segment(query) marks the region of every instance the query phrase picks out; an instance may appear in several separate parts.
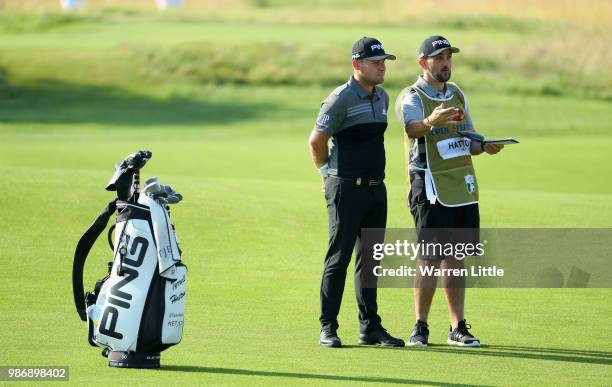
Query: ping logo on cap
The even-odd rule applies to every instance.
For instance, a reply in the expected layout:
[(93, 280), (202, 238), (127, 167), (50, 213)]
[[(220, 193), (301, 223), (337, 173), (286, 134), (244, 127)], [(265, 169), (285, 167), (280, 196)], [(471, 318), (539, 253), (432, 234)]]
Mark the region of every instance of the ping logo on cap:
[(436, 40), (432, 42), (432, 45), (435, 49), (435, 47), (440, 45), (445, 46), (450, 46), (450, 44), (447, 40), (443, 39), (445, 40)]
[(375, 60), (394, 60), (397, 58), (391, 54), (387, 54), (384, 49), (383, 44), (378, 40), (374, 38), (368, 37), (363, 37), (354, 43), (352, 50), (352, 59), (361, 59), (376, 58)]
[(421, 45), (419, 51), (419, 58), (426, 58), (438, 55), (440, 53), (445, 50), (450, 49), (452, 53), (456, 53), (460, 52), (459, 48), (451, 46), (450, 42), (444, 37), (439, 35), (434, 35), (436, 36), (431, 36), (424, 40)]

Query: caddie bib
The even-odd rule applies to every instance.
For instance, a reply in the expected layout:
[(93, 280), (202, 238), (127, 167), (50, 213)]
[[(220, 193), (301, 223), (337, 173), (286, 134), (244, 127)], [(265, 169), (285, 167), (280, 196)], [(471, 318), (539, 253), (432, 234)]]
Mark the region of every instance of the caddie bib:
[[(430, 185), (434, 192), (427, 195), (431, 199), (437, 199), (442, 205), (452, 207), (478, 203), (478, 187), (470, 153), (470, 140), (458, 134), (457, 130), (466, 125), (465, 114), (461, 121), (455, 124), (431, 128), (425, 136), (427, 166), (426, 175), (426, 180), (431, 180)], [(428, 117), (439, 104), (444, 103), (445, 108), (452, 107), (459, 108), (465, 112), (464, 102), (460, 91), (457, 86), (451, 83), (446, 84), (454, 92), (451, 98), (441, 99), (429, 97), (424, 91), (413, 85), (413, 89), (417, 92), (422, 102), (424, 117)]]

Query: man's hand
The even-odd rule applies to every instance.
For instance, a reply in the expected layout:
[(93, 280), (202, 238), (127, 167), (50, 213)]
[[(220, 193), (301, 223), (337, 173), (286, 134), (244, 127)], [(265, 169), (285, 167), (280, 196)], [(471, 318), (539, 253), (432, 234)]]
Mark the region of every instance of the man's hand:
[(484, 151), (488, 154), (493, 155), (499, 153), (504, 147), (504, 145), (503, 144), (499, 144), (485, 143), (483, 147)]
[(453, 107), (445, 108), (443, 102), (434, 109), (430, 115), (423, 120), (424, 124), (430, 127), (437, 126), (450, 125), (459, 122), (455, 119), (461, 116), (458, 108)]

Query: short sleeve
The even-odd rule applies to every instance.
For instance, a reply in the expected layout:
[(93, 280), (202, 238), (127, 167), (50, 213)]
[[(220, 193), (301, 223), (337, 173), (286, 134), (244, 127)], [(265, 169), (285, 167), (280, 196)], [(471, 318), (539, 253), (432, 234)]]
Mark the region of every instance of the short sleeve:
[(410, 121), (417, 120), (424, 120), (423, 111), (423, 107), (422, 102), (420, 98), (416, 92), (408, 92), (404, 97), (402, 101), (402, 110), (404, 125), (408, 125)]
[(342, 101), (337, 94), (332, 94), (326, 98), (321, 105), (321, 108), (315, 124), (315, 129), (331, 136), (338, 132), (345, 118), (346, 110)]

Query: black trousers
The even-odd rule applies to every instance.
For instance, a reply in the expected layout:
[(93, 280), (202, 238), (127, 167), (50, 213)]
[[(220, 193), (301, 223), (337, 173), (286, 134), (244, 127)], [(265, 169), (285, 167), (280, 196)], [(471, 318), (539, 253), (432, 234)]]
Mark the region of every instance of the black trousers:
[(377, 288), (362, 288), (361, 272), (362, 268), (361, 245), (361, 228), (385, 228), (387, 216), (387, 194), (385, 185), (381, 182), (377, 185), (369, 185), (367, 181), (362, 181), (359, 185), (353, 180), (347, 180), (330, 176), (326, 181), (325, 188), (325, 194), (328, 212), (329, 232), (329, 240), (328, 249), (325, 260), (320, 292), (321, 308), (320, 321), (322, 328), (338, 328), (337, 317), (340, 309), (348, 266), (354, 249), (356, 254), (355, 269), (355, 289), (359, 312), (360, 329), (361, 333), (366, 333), (381, 327), (381, 319), (377, 312)]

